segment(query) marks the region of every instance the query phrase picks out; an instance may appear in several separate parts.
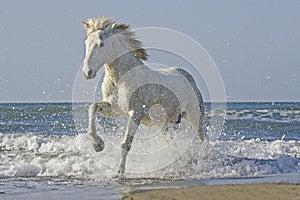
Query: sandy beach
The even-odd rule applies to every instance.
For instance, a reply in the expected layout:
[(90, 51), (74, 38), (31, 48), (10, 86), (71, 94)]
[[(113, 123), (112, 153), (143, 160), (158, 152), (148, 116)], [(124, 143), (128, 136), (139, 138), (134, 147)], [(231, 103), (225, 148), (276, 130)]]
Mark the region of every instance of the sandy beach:
[(233, 200), (238, 199), (254, 199), (256, 200), (261, 199), (265, 200), (270, 199), (270, 200), (279, 199), (288, 200), (286, 199), (296, 200), (300, 199), (300, 184), (289, 184), (267, 183), (261, 184), (239, 184), (217, 185), (209, 185), (211, 186), (203, 185), (199, 186), (185, 187), (162, 189), (156, 189), (148, 191), (136, 191), (132, 193), (125, 194), (122, 199), (125, 200), (148, 200), (152, 199), (163, 200), (176, 200), (187, 199), (191, 200), (202, 199), (200, 200), (211, 199), (218, 200), (225, 199), (229, 199)]

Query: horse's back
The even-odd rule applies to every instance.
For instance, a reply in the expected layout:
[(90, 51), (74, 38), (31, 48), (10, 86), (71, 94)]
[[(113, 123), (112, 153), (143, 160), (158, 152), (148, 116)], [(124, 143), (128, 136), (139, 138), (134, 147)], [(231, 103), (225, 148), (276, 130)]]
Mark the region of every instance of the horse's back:
[(158, 69), (154, 71), (156, 71), (161, 74), (166, 75), (164, 77), (168, 83), (168, 85), (172, 85), (173, 89), (177, 91), (178, 97), (180, 100), (182, 111), (187, 114), (190, 118), (196, 121), (200, 116), (201, 120), (204, 115), (204, 105), (202, 95), (199, 89), (198, 88), (195, 80), (191, 74), (185, 70), (181, 68), (177, 67), (171, 67), (169, 68)]
[[(178, 76), (184, 79), (188, 82), (189, 86), (193, 89), (193, 91), (197, 98), (200, 108), (201, 112), (204, 112), (203, 101), (202, 95), (199, 89), (198, 88), (195, 80), (191, 74), (185, 70), (181, 68), (177, 67), (169, 67), (171, 68), (158, 69), (157, 71), (160, 73), (164, 74), (168, 76), (170, 76), (170, 78), (173, 78), (172, 75), (174, 76)], [(176, 78), (175, 79), (176, 81)]]

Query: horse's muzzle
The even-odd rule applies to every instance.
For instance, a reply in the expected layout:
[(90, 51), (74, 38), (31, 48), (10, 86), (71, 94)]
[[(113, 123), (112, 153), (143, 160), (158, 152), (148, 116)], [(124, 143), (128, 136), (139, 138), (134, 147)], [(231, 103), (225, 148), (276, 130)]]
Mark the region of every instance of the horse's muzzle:
[(89, 70), (87, 74), (89, 78), (92, 74), (92, 70)]

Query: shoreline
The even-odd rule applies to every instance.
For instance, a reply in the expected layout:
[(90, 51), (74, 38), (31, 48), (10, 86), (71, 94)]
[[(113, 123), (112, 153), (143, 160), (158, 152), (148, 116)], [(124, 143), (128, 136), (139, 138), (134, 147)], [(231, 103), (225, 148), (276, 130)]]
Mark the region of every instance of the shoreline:
[(122, 200), (148, 200), (152, 199), (163, 200), (168, 199), (177, 200), (184, 199), (195, 200), (200, 198), (204, 200), (207, 199), (216, 199), (214, 200), (229, 199), (235, 200), (242, 199), (271, 199), (269, 200), (278, 199), (291, 199), (295, 200), (300, 199), (300, 183), (245, 183), (243, 184), (232, 184), (212, 185), (208, 185), (188, 186), (184, 185), (180, 187), (174, 188), (161, 188), (149, 190), (137, 190), (123, 195)]
[(160, 200), (166, 199), (170, 199), (174, 200), (178, 199), (213, 199), (217, 200), (230, 199), (234, 200), (237, 199), (271, 199), (269, 200), (278, 199), (284, 199), (300, 200), (300, 173), (289, 173), (285, 174), (274, 174), (270, 175), (249, 177), (231, 178), (224, 178), (193, 180), (187, 180), (165, 183), (154, 183), (131, 186), (129, 190), (123, 192), (123, 200), (133, 200), (142, 199), (140, 200), (156, 199)]
[(71, 179), (65, 178), (61, 179), (41, 178), (5, 178), (1, 179), (0, 192), (0, 199), (17, 199), (30, 200), (34, 198), (39, 199), (70, 199), (74, 200), (85, 199), (100, 199), (114, 200), (118, 199), (131, 200), (139, 199), (143, 200), (152, 199), (214, 199), (273, 199), (285, 199), (300, 200), (300, 173), (292, 173), (288, 174), (276, 174), (265, 176), (230, 178), (200, 179), (171, 181), (172, 180), (160, 180), (140, 178), (136, 179), (130, 179), (126, 181), (118, 181), (114, 180), (108, 181), (87, 181), (76, 179)]

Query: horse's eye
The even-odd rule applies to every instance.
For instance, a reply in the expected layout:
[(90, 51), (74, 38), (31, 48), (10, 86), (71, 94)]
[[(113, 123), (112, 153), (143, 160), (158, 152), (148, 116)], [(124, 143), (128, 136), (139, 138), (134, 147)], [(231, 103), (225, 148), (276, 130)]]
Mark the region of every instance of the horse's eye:
[(104, 43), (102, 41), (100, 44), (100, 47), (103, 47), (104, 45)]

